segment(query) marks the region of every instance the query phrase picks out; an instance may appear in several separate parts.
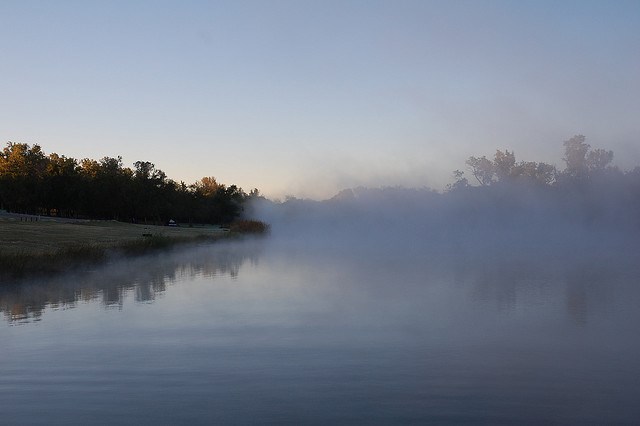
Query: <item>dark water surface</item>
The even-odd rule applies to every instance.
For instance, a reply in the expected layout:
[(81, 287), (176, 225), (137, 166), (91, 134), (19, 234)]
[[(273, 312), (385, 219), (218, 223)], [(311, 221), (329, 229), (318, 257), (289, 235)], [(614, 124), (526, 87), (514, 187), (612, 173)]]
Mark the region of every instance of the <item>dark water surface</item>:
[(603, 424), (640, 422), (640, 286), (636, 253), (602, 253), (591, 256), (477, 256), (472, 252), (443, 254), (317, 247), (271, 243), (268, 239), (201, 246), (137, 259), (116, 261), (95, 270), (18, 284), (4, 283), (0, 291), (0, 424), (201, 424), (302, 423), (323, 424), (468, 423), (505, 424)]

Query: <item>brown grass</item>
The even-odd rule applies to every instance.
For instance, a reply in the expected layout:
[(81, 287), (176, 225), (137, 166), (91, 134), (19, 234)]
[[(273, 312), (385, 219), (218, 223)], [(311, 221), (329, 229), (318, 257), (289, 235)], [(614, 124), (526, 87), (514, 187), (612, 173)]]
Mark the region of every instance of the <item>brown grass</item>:
[(232, 223), (229, 229), (232, 232), (247, 234), (264, 234), (268, 233), (270, 229), (269, 225), (263, 222), (254, 220), (239, 220)]
[(138, 254), (175, 244), (205, 239), (215, 239), (224, 237), (225, 233), (217, 227), (204, 227), (200, 228), (149, 226), (109, 221), (84, 221), (68, 222), (45, 220), (26, 222), (9, 215), (0, 215), (0, 277), (8, 277), (61, 271), (80, 264), (98, 262), (102, 260), (111, 252), (122, 252), (128, 254)]

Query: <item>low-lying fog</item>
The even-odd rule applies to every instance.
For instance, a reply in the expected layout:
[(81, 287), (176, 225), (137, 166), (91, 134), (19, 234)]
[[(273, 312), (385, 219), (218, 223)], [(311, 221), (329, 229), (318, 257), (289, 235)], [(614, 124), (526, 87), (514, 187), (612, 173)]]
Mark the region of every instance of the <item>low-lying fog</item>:
[(272, 232), (271, 238), (279, 242), (336, 250), (377, 252), (389, 255), (438, 254), (479, 257), (488, 255), (511, 256), (585, 256), (611, 253), (611, 250), (625, 250), (637, 247), (640, 228), (640, 191), (630, 188), (600, 188), (582, 192), (568, 192), (526, 185), (501, 185), (488, 188), (468, 188), (443, 194), (425, 189), (388, 188), (376, 189), (361, 188), (345, 190), (330, 200), (320, 201), (292, 199), (282, 203), (275, 203), (265, 200), (256, 200), (247, 212), (248, 216), (259, 218), (271, 224)]
[(229, 240), (121, 259), (63, 276), (38, 278), (0, 288), (0, 311), (9, 326), (0, 328), (6, 356), (0, 357), (5, 386), (0, 386), (0, 407), (6, 422), (63, 424), (107, 418), (117, 423), (234, 423), (391, 424), (395, 423), (568, 424), (637, 424), (640, 369), (640, 344), (637, 339), (640, 263), (640, 173), (606, 169), (590, 175), (552, 183), (529, 179), (497, 180), (486, 174), (485, 186), (471, 186), (461, 179), (446, 192), (400, 188), (351, 188), (326, 201), (291, 199), (281, 204), (254, 197), (244, 214), (271, 224), (271, 233), (264, 237)]

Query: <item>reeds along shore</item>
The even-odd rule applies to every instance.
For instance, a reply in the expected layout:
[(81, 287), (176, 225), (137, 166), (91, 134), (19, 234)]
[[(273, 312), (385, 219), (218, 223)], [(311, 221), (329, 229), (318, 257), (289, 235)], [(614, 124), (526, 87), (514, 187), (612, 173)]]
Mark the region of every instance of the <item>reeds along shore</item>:
[(245, 220), (230, 224), (228, 230), (205, 228), (186, 228), (170, 229), (166, 227), (143, 227), (109, 222), (73, 225), (38, 222), (28, 223), (0, 222), (0, 282), (22, 277), (64, 272), (84, 265), (95, 264), (117, 256), (135, 256), (181, 244), (218, 240), (235, 237), (246, 234), (266, 234), (270, 227), (262, 222)]

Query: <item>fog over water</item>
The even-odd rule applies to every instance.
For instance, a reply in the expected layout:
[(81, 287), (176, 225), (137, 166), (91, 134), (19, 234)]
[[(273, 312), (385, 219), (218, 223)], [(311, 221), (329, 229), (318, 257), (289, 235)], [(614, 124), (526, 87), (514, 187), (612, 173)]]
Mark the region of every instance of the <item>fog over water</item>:
[(321, 201), (294, 199), (279, 204), (260, 199), (247, 209), (248, 216), (261, 218), (272, 225), (275, 241), (305, 244), (311, 247), (329, 247), (380, 252), (386, 255), (437, 254), (467, 255), (477, 257), (494, 254), (505, 256), (588, 256), (604, 254), (613, 249), (619, 250), (634, 247), (640, 230), (640, 199), (638, 183), (631, 187), (616, 187), (614, 182), (610, 188), (602, 186), (580, 191), (562, 190), (536, 186), (503, 184), (490, 187), (470, 187), (457, 191), (441, 193), (426, 189), (411, 189), (399, 187), (346, 189), (329, 200)]
[(270, 224), (269, 235), (201, 242), (130, 257), (116, 255), (99, 264), (84, 264), (63, 274), (7, 278), (0, 270), (0, 425), (169, 425), (572, 424), (640, 424), (640, 148), (640, 1), (320, 1), (50, 2), (0, 1), (0, 48), (4, 65), (0, 82), (0, 134), (7, 145), (0, 184), (0, 209), (61, 216), (212, 223), (229, 223), (238, 213)]
[(244, 214), (270, 222), (272, 232), (266, 237), (230, 240), (121, 259), (65, 275), (4, 284), (0, 289), (1, 351), (0, 411), (9, 424), (153, 423), (234, 424), (277, 423), (330, 424), (464, 423), (505, 424), (635, 424), (640, 418), (640, 342), (637, 338), (640, 300), (640, 208), (635, 175), (611, 172), (611, 177), (578, 187), (498, 183), (483, 187), (464, 187), (441, 194), (427, 189), (387, 188), (354, 188), (325, 201), (291, 199), (282, 203), (255, 198)]

